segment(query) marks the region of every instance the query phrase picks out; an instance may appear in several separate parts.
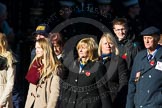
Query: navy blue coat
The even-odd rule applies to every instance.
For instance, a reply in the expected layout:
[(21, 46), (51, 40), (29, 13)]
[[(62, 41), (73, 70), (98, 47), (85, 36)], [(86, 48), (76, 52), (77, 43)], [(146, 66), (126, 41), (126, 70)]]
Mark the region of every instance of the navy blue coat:
[[(126, 108), (162, 108), (162, 69), (156, 69), (157, 65), (157, 62), (162, 62), (162, 47), (160, 47), (155, 56), (153, 65), (150, 65), (150, 64), (147, 58), (147, 50), (144, 50), (138, 53), (135, 59), (132, 70), (130, 78), (129, 83), (128, 91)], [(140, 75), (137, 73), (140, 72)], [(136, 77), (136, 82), (135, 80)], [(138, 77), (140, 78), (137, 78)]]

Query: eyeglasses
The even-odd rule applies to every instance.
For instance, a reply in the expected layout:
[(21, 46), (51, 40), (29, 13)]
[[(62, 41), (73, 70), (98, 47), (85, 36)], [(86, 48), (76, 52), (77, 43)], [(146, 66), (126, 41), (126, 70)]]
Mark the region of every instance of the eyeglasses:
[(126, 31), (126, 28), (123, 28), (119, 29), (113, 29), (118, 32), (121, 31)]

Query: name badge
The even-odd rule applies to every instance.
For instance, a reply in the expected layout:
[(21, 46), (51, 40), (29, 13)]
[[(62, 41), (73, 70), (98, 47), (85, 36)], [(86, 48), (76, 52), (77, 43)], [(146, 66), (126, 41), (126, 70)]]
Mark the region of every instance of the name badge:
[(162, 62), (158, 61), (157, 62), (155, 69), (162, 71)]

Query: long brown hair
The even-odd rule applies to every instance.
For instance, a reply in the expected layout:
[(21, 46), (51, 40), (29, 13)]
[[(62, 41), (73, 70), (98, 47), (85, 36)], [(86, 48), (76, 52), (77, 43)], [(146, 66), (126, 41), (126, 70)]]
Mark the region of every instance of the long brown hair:
[(37, 55), (35, 56), (31, 64), (37, 59), (41, 60), (40, 59), (41, 59), (43, 66), (43, 68), (41, 72), (41, 76), (45, 77), (51, 74), (51, 73), (58, 74), (56, 70), (59, 65), (61, 65), (59, 61), (54, 57), (53, 56), (51, 46), (49, 40), (45, 38), (40, 38), (42, 39), (39, 39), (35, 42), (38, 43), (43, 50), (43, 56), (40, 58), (41, 57), (37, 57)]

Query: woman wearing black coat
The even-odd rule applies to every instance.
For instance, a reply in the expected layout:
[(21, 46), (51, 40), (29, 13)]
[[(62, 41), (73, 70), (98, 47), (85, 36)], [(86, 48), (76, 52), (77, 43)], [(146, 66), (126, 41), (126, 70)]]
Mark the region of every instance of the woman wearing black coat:
[(100, 59), (99, 59), (105, 66), (107, 70), (106, 75), (105, 74), (107, 81), (107, 88), (110, 89), (109, 93), (110, 93), (113, 104), (113, 108), (125, 108), (127, 92), (128, 76), (128, 71), (126, 63), (122, 58), (118, 56), (118, 50), (115, 39), (114, 39), (112, 34), (108, 33), (104, 33), (100, 40), (99, 44), (98, 53), (99, 57), (100, 55)]
[(109, 95), (107, 91), (106, 92), (104, 76), (106, 69), (103, 64), (94, 60), (95, 59), (95, 55), (97, 52), (97, 47), (98, 47), (94, 39), (92, 38), (82, 38), (78, 43), (76, 47), (78, 54), (78, 58), (73, 62), (69, 68), (69, 73), (68, 77), (65, 82), (62, 82), (62, 92), (60, 98), (61, 101), (60, 108), (112, 108), (111, 105), (111, 100)]

